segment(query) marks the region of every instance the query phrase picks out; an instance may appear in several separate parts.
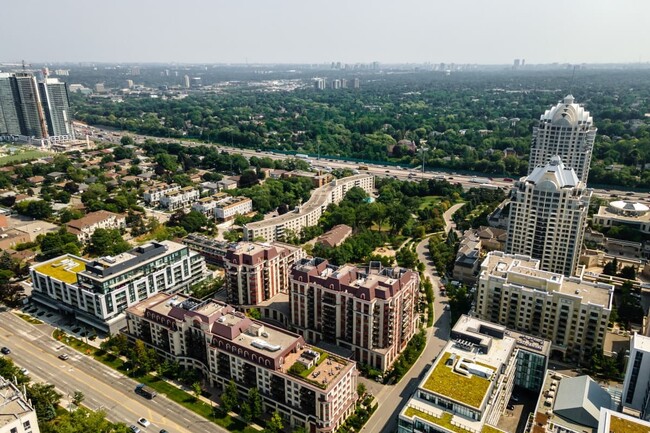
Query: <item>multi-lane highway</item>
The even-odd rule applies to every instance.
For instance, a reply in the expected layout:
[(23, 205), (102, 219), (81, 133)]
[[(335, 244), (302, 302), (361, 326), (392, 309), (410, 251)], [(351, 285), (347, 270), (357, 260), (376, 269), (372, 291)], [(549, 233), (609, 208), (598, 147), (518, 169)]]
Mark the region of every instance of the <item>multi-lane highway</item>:
[[(444, 178), (452, 183), (459, 183), (465, 188), (478, 187), (479, 183), (475, 182), (477, 176), (485, 179), (486, 175), (468, 175), (438, 171), (432, 171), (428, 169), (423, 174), (420, 170), (364, 163), (368, 168), (367, 172), (379, 177), (391, 177), (399, 179), (416, 181), (423, 178), (428, 179)], [(650, 201), (650, 193), (644, 192), (596, 188), (592, 190), (595, 196), (612, 200), (617, 199)], [(100, 139), (118, 143), (123, 135), (129, 135), (140, 143), (147, 139), (157, 140), (163, 142), (180, 142), (175, 139), (167, 139), (151, 136), (135, 135), (127, 132), (108, 130), (95, 127), (88, 128), (97, 136), (102, 135)], [(263, 157), (268, 157), (272, 159), (285, 159), (292, 156), (281, 154), (275, 154), (269, 151), (261, 151), (231, 147), (222, 145), (215, 145), (221, 150), (231, 153), (240, 154), (248, 158), (252, 156)], [(357, 162), (310, 157), (311, 163), (317, 167), (328, 167), (332, 169), (342, 168), (357, 169), (361, 165)], [(510, 178), (494, 177), (488, 180), (490, 185), (507, 190), (513, 186), (512, 180), (504, 180)], [(206, 143), (195, 142), (183, 139), (182, 144), (189, 147), (207, 145)]]
[[(54, 384), (59, 392), (66, 398), (76, 391), (81, 391), (85, 396), (84, 405), (94, 410), (103, 409), (107, 414), (108, 419), (115, 422), (123, 422), (128, 425), (135, 424), (140, 417), (145, 417), (151, 422), (150, 431), (157, 431), (164, 429), (171, 433), (210, 433), (227, 431), (162, 396), (150, 401), (134, 393), (134, 389), (137, 383), (91, 358), (79, 353), (50, 337), (53, 328), (45, 324), (36, 326), (29, 324), (9, 311), (1, 311), (0, 316), (0, 346), (8, 346), (12, 352), (8, 355), (17, 365), (28, 369), (32, 380)], [(62, 353), (70, 354), (70, 358), (64, 361), (57, 358)]]

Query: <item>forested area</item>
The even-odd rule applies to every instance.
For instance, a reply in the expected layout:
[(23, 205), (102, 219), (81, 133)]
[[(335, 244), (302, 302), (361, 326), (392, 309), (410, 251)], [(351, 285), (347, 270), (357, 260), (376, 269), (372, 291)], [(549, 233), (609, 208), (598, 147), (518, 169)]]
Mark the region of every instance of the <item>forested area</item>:
[(516, 176), (525, 174), (532, 129), (541, 114), (569, 92), (592, 113), (598, 132), (589, 182), (634, 187), (650, 187), (650, 172), (641, 168), (650, 161), (650, 130), (646, 113), (650, 112), (650, 88), (645, 71), (623, 70), (579, 71), (573, 79), (571, 70), (519, 72), (466, 72), (450, 75), (419, 72), (379, 75), (364, 81), (362, 89), (318, 92), (308, 88), (287, 92), (263, 92), (239, 88), (215, 93), (196, 93), (182, 99), (145, 98), (125, 98), (123, 102), (112, 102), (108, 99), (95, 100), (75, 95), (73, 101), (78, 119), (93, 124), (110, 126), (135, 132), (163, 137), (190, 138), (248, 148), (348, 157), (407, 165), (420, 163), (420, 148), (425, 147), (426, 166)]

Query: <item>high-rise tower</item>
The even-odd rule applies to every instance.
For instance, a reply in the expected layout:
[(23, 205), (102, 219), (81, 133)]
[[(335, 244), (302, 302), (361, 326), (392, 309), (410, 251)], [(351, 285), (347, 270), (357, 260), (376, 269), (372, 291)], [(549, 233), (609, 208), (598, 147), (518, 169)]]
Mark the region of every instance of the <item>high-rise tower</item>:
[(23, 135), (39, 138), (46, 138), (48, 135), (47, 127), (35, 76), (30, 73), (15, 73), (15, 78), (17, 87), (18, 99), (17, 103), (19, 114), (19, 119), (21, 119), (21, 130)]
[(592, 193), (578, 177), (573, 169), (565, 167), (560, 157), (554, 155), (546, 164), (535, 167), (531, 174), (517, 182), (512, 194), (506, 248), (506, 253), (526, 255), (539, 260), (541, 270), (559, 273), (569, 276), (573, 275), (576, 269), (583, 240), (590, 198)]
[(16, 101), (18, 100), (16, 82), (14, 76), (8, 73), (0, 73), (0, 135), (21, 135), (21, 126)]
[(55, 78), (47, 78), (38, 84), (42, 103), (46, 119), (49, 134), (53, 136), (68, 135), (73, 135), (73, 129), (71, 121), (67, 84)]
[(597, 130), (593, 125), (593, 121), (588, 111), (582, 106), (576, 103), (572, 95), (568, 95), (563, 100), (548, 110), (541, 116), (539, 125), (534, 128), (529, 160), (529, 175), (537, 166), (547, 164), (554, 155), (558, 155), (567, 168), (573, 169), (579, 180), (586, 184), (588, 176), (594, 142)]

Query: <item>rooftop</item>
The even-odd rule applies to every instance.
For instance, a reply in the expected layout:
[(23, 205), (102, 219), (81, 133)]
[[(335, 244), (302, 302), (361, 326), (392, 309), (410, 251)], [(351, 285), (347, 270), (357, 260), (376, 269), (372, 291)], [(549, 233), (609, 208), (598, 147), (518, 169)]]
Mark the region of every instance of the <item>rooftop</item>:
[(637, 222), (650, 222), (650, 213), (648, 207), (644, 204), (636, 202), (631, 202), (617, 201), (611, 203), (607, 206), (600, 206), (596, 215), (593, 216), (598, 217), (610, 218), (618, 220)]
[(524, 180), (525, 182), (534, 184), (540, 188), (549, 188), (553, 189), (570, 188), (578, 186), (580, 182), (573, 169), (565, 167), (559, 156), (553, 156), (549, 162), (543, 166), (542, 165), (535, 167), (531, 173)]
[(33, 410), (17, 387), (7, 380), (1, 377), (0, 378), (0, 430), (6, 425), (15, 421)]
[(576, 103), (575, 99), (572, 95), (568, 95), (556, 105), (547, 110), (540, 118), (541, 122), (548, 122), (562, 126), (569, 126), (574, 127), (580, 125), (584, 125), (585, 127), (589, 127), (593, 125), (593, 120), (589, 112), (585, 110), (583, 106)]
[(67, 223), (68, 227), (73, 228), (80, 229), (86, 227), (91, 226), (112, 217), (119, 218), (125, 216), (102, 210), (98, 211), (89, 213), (83, 217), (75, 220), (70, 221)]
[(75, 284), (77, 281), (77, 273), (82, 272), (86, 269), (86, 261), (78, 257), (69, 254), (64, 256), (56, 258), (47, 262), (34, 266), (34, 270), (50, 277), (69, 284)]
[(501, 429), (485, 424), (481, 425), (479, 421), (471, 421), (465, 418), (458, 417), (422, 402), (416, 398), (411, 398), (403, 410), (402, 415), (408, 418), (412, 419), (416, 417), (428, 422), (442, 427), (456, 433), (504, 433)]
[(607, 409), (602, 409), (600, 415), (598, 433), (650, 433), (650, 422), (635, 418), (625, 414), (620, 413)]

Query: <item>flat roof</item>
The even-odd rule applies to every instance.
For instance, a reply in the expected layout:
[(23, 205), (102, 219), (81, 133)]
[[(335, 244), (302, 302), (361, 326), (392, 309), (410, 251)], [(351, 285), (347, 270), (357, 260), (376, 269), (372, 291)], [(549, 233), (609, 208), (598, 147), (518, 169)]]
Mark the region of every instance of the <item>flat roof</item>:
[(25, 398), (17, 388), (12, 383), (5, 379), (0, 377), (0, 427), (7, 425), (24, 416), (33, 410), (29, 405)]
[(56, 279), (65, 283), (74, 284), (77, 282), (77, 273), (82, 272), (86, 269), (86, 261), (78, 257), (68, 254), (38, 265), (34, 266), (34, 270), (40, 273)]

